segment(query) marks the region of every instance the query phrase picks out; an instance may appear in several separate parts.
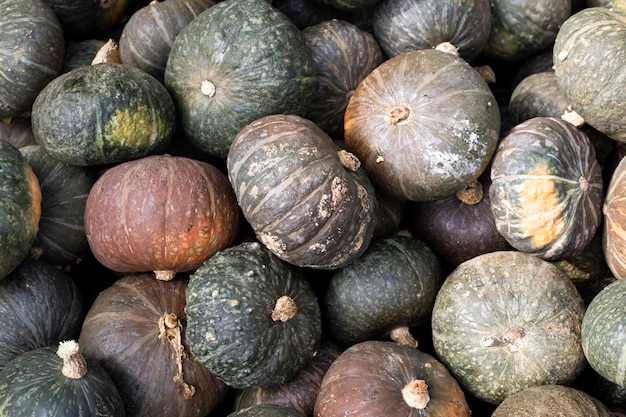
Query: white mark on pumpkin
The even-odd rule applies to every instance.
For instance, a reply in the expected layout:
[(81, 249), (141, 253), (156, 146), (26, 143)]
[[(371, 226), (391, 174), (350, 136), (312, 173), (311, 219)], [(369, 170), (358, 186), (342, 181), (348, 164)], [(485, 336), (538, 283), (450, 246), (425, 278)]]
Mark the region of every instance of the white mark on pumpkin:
[(216, 86), (211, 81), (207, 80), (203, 80), (201, 83), (201, 86), (200, 90), (202, 94), (209, 97), (213, 97), (215, 95), (216, 91)]
[(565, 50), (558, 53), (557, 58), (559, 61), (564, 61), (566, 58), (567, 60), (568, 52), (569, 51)]
[(284, 253), (287, 249), (286, 245), (282, 242), (278, 236), (272, 235), (268, 233), (259, 233), (259, 238), (268, 249), (273, 252), (277, 254)]
[(215, 298), (219, 296), (219, 289), (214, 289), (211, 295), (212, 298)]
[(240, 304), (240, 300), (232, 299), (227, 301), (229, 303), (231, 307), (238, 307)]
[(318, 205), (318, 212), (317, 214), (320, 219), (327, 219), (335, 212), (344, 199), (348, 189), (347, 181), (339, 177), (334, 177), (331, 183), (331, 194), (323, 194)]

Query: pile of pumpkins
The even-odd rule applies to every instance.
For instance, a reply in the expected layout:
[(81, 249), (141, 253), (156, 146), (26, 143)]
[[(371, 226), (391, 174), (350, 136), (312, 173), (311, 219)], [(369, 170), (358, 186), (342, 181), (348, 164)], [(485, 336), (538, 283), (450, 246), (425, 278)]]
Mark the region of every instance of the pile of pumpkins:
[(509, 0), (181, 0), (142, 1), (0, 0), (0, 327), (0, 416), (222, 417), (231, 416), (313, 417), (478, 416), (619, 416), (626, 410), (626, 274), (626, 109), (626, 0), (521, 2)]

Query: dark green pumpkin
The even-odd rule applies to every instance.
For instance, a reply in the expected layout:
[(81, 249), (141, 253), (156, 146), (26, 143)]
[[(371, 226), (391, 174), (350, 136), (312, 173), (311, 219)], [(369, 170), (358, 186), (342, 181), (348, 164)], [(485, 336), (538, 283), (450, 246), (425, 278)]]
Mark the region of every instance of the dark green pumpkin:
[(442, 282), (441, 269), (439, 262), (432, 250), (421, 241), (408, 236), (397, 235), (373, 241), (364, 254), (350, 264), (333, 272), (324, 295), (323, 303), (325, 311), (325, 328), (336, 341), (345, 346), (349, 346), (366, 340), (391, 338), (401, 343), (417, 346), (417, 342), (410, 333), (410, 328), (424, 323), (429, 320), (436, 294)]
[[(43, 415), (50, 417), (91, 417), (99, 415), (114, 417), (125, 417), (126, 413), (119, 392), (109, 375), (96, 360), (84, 356), (78, 351), (78, 347), (74, 341), (60, 342), (59, 347), (41, 347), (24, 353), (9, 363), (0, 373), (0, 415), (16, 417)], [(67, 356), (63, 352), (69, 344), (76, 345)]]
[(172, 138), (177, 122), (174, 102), (165, 87), (155, 79), (140, 69), (116, 63), (101, 63), (75, 69), (56, 78), (41, 91), (33, 105), (32, 120), (33, 133), (37, 142), (56, 159), (69, 164), (82, 166), (118, 163), (155, 153), (164, 148)]
[(513, 247), (521, 251), (531, 253), (544, 259), (554, 261), (570, 257), (584, 248), (591, 240), (602, 221), (603, 181), (601, 169), (595, 156), (595, 150), (587, 136), (573, 125), (560, 119), (548, 117), (535, 117), (515, 126), (500, 143), (492, 162), (490, 196), (492, 210), (498, 230)]
[(305, 111), (318, 86), (317, 67), (304, 41), (302, 34), (288, 18), (270, 5), (266, 0), (225, 0), (207, 9), (184, 28), (173, 43), (166, 66), (164, 82), (173, 95), (180, 113), (181, 124), (186, 135), (194, 145), (209, 155), (226, 158), (231, 141), (245, 125), (265, 115), (278, 113), (301, 114)]
[(64, 52), (64, 38), (61, 25), (54, 12), (42, 0), (1, 0), (0, 5), (0, 26), (2, 30), (0, 41), (0, 118), (15, 117), (28, 113), (37, 95), (46, 84), (59, 75), (63, 66)]
[(626, 302), (626, 280), (620, 279), (608, 285), (593, 298), (586, 311), (582, 323), (582, 345), (585, 356), (591, 366), (599, 375), (620, 386), (626, 388), (626, 377), (623, 371), (623, 364), (626, 359), (626, 334), (623, 328), (623, 324), (626, 317), (624, 306)]
[(554, 67), (559, 87), (573, 110), (582, 116), (587, 123), (608, 136), (619, 141), (626, 141), (626, 115), (621, 108), (626, 100), (626, 91), (623, 87), (623, 81), (626, 74), (624, 63), (626, 59), (626, 24), (623, 14), (606, 7), (593, 7), (584, 9), (568, 18), (559, 31), (554, 44), (553, 53)]
[(500, 113), (496, 99), (481, 75), (463, 59), (452, 54), (433, 49), (425, 49), (402, 54), (387, 60), (369, 74), (359, 85), (350, 99), (345, 116), (345, 147), (357, 156), (376, 187), (384, 192), (406, 200), (417, 201), (435, 200), (453, 195), (478, 178), (486, 168), (496, 148), (500, 129)]
[(233, 388), (246, 389), (284, 384), (292, 378), (311, 360), (321, 342), (321, 314), (316, 295), (300, 270), (276, 257), (259, 242), (244, 242), (215, 254), (191, 275), (186, 292), (187, 329), (186, 334), (191, 351), (195, 357), (221, 380)]
[(485, 45), (490, 34), (491, 22), (491, 12), (489, 0), (466, 0), (444, 1), (434, 0), (424, 1), (402, 0), (378, 0), (373, 16), (373, 25), (374, 33), (388, 57), (392, 57), (402, 53), (420, 49), (427, 49), (434, 48), (445, 42), (454, 45), (461, 57), (470, 62), (476, 58)]
[(129, 19), (124, 25), (119, 40), (119, 52), (122, 63), (136, 67), (141, 69), (162, 81), (167, 60), (173, 41), (183, 28), (200, 13), (209, 7), (215, 4), (215, 0), (157, 0), (149, 3), (133, 13)]
[(57, 15), (67, 39), (80, 40), (101, 35), (104, 30), (122, 22), (125, 17), (125, 14), (132, 2), (131, 0), (43, 0)]
[(69, 275), (61, 270), (45, 262), (27, 259), (22, 263), (0, 283), (0, 370), (11, 360), (30, 350), (42, 347), (53, 346), (64, 340), (74, 339), (78, 337), (84, 314), (84, 305), (82, 293)]
[(438, 356), (468, 393), (483, 401), (498, 404), (507, 397), (532, 385), (551, 384), (571, 385), (587, 364), (582, 350), (580, 328), (585, 308), (582, 298), (569, 278), (554, 265), (533, 255), (517, 251), (501, 251), (480, 255), (461, 264), (447, 276), (436, 298), (431, 319), (433, 346)]
[(84, 213), (88, 194), (95, 181), (93, 173), (84, 167), (74, 166), (63, 163), (53, 158), (40, 145), (29, 145), (20, 149), (39, 180), (42, 196), (40, 225), (32, 250), (32, 254), (49, 263), (59, 266), (68, 266), (80, 262), (88, 249), (88, 244), (84, 228)]
[(341, 149), (312, 121), (296, 115), (270, 115), (259, 119), (243, 128), (234, 139), (227, 158), (228, 175), (243, 213), (259, 240), (281, 259), (298, 266), (320, 269), (334, 269), (348, 264), (361, 255), (371, 241), (376, 223), (377, 207), (376, 194), (366, 174), (352, 154)]
[(41, 192), (39, 182), (31, 167), (17, 148), (5, 141), (0, 141), (0, 246), (2, 250), (0, 257), (0, 280), (5, 277), (19, 265), (29, 254), (31, 245), (35, 240), (38, 229), (41, 212)]

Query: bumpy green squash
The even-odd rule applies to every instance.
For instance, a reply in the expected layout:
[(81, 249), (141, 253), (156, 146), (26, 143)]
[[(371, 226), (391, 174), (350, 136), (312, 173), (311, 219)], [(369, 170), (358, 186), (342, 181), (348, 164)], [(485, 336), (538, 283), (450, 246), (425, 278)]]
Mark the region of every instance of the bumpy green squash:
[(249, 123), (265, 115), (279, 113), (300, 114), (305, 111), (318, 86), (317, 66), (304, 42), (301, 31), (283, 14), (273, 7), (265, 0), (225, 0), (209, 8), (199, 15), (182, 30), (173, 43), (165, 69), (164, 82), (173, 95), (180, 113), (183, 130), (193, 144), (209, 155), (226, 158), (230, 144), (239, 130)]
[(0, 141), (0, 246), (2, 250), (0, 257), (0, 279), (4, 278), (20, 264), (29, 254), (31, 246), (37, 235), (41, 213), (41, 191), (38, 179), (24, 157), (17, 148), (5, 141)]
[(32, 110), (32, 126), (35, 140), (56, 159), (69, 164), (81, 166), (118, 163), (148, 155), (164, 148), (172, 138), (177, 122), (174, 102), (165, 87), (155, 79), (140, 69), (115, 63), (101, 63), (75, 69), (54, 79), (38, 95)]

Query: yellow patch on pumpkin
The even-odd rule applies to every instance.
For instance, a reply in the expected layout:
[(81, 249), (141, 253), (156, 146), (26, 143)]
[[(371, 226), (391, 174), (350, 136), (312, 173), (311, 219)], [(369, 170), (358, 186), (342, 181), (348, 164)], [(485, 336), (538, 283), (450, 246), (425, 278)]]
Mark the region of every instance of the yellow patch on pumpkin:
[(124, 110), (118, 111), (109, 121), (105, 127), (105, 136), (111, 138), (111, 140), (129, 148), (142, 148), (152, 141), (152, 128), (153, 116), (148, 109), (144, 108), (131, 112)]

